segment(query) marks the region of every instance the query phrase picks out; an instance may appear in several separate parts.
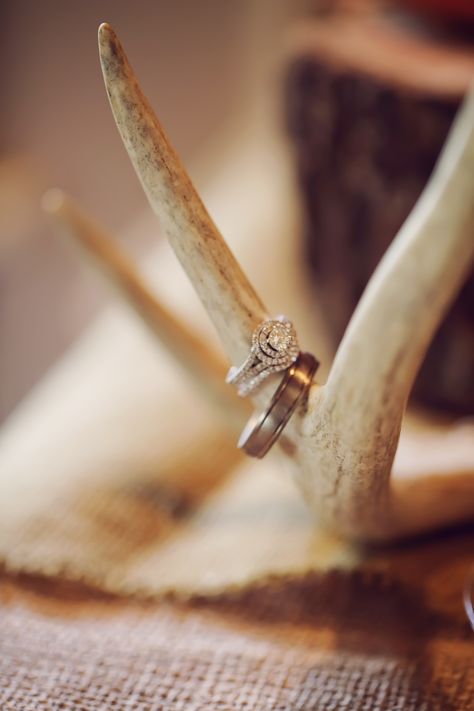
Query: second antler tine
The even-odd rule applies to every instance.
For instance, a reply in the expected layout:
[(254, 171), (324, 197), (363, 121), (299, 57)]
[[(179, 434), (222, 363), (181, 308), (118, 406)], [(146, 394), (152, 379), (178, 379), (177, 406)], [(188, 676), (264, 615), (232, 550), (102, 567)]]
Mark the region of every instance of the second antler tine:
[(125, 146), (152, 207), (157, 214), (175, 252), (191, 281), (214, 324), (230, 359), (239, 363), (246, 355), (253, 330), (266, 316), (264, 307), (208, 214), (191, 181), (170, 143), (142, 91), (117, 37), (109, 25), (105, 23), (99, 27), (99, 50), (103, 73), (112, 111)]
[[(416, 531), (465, 518), (466, 508), (456, 505), (457, 489), (438, 487), (431, 517), (417, 516), (409, 487), (392, 483), (391, 476), (406, 404), (413, 382), (436, 329), (470, 269), (474, 249), (474, 92), (472, 90), (460, 110), (429, 184), (372, 277), (352, 318), (339, 348), (326, 385), (311, 390), (307, 408), (296, 425), (296, 434), (300, 437), (298, 482), (321, 519), (332, 529), (357, 538), (372, 539), (395, 539)], [(426, 494), (430, 485), (425, 477)]]
[(241, 400), (234, 395), (224, 383), (226, 365), (216, 352), (211, 348), (195, 333), (166, 308), (149, 289), (131, 261), (105, 232), (88, 218), (61, 190), (53, 189), (45, 194), (42, 203), (44, 210), (53, 217), (62, 230), (78, 244), (87, 258), (91, 260), (96, 268), (140, 317), (144, 321), (151, 331), (175, 358), (176, 362), (182, 366), (209, 399), (218, 404), (232, 425), (241, 426), (243, 414), (246, 410)]
[(423, 194), (376, 270), (354, 314), (338, 351), (325, 390), (326, 408), (332, 412), (333, 425), (344, 430), (349, 447), (355, 452), (380, 450), (380, 441), (387, 443), (383, 456), (387, 459), (394, 457), (403, 411), (414, 380), (434, 333), (470, 268), (474, 251), (474, 89), (460, 110), (436, 168)]

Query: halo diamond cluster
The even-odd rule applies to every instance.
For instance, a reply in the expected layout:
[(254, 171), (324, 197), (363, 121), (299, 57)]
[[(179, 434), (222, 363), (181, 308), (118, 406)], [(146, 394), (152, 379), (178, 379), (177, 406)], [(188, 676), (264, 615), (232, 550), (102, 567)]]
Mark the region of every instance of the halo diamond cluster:
[(253, 332), (250, 354), (244, 363), (240, 367), (232, 366), (229, 371), (225, 381), (237, 386), (238, 394), (243, 397), (254, 391), (261, 382), (271, 374), (288, 369), (296, 360), (299, 353), (299, 348), (295, 330), (290, 321), (283, 316), (279, 316), (265, 321)]

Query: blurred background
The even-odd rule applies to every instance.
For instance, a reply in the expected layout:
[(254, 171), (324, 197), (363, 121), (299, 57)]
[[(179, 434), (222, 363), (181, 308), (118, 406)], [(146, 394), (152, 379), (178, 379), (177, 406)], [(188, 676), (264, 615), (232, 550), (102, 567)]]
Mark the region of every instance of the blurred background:
[[(102, 83), (96, 45), (98, 23), (107, 19), (123, 39), (132, 62), (175, 145), (199, 186), (204, 165), (217, 135), (236, 134), (254, 105), (267, 95), (280, 130), (290, 137), (305, 223), (306, 258), (321, 289), (320, 294), (336, 344), (370, 274), (426, 182), (472, 74), (472, 4), (467, 0), (425, 0), (397, 2), (281, 0), (199, 1), (142, 0), (139, 4), (118, 0), (76, 4), (52, 0), (33, 3), (22, 0), (3, 0), (0, 6), (1, 113), (0, 144), (0, 419), (5, 418), (97, 312), (104, 298), (103, 291), (58, 242), (38, 205), (45, 188), (61, 185), (118, 237), (128, 235), (128, 248), (137, 254), (148, 248), (147, 239), (130, 239), (131, 225), (148, 207), (113, 123)], [(451, 330), (438, 347), (438, 356), (428, 370), (421, 399), (432, 405), (466, 413), (472, 403), (472, 329), (472, 282), (462, 308), (456, 312), (456, 338)], [(435, 402), (429, 394), (433, 377), (442, 383)], [(376, 24), (367, 29), (363, 23), (376, 15)], [(393, 27), (406, 36), (393, 39)], [(440, 377), (440, 359), (447, 365)], [(158, 233), (147, 235), (151, 244)]]
[[(4, 418), (63, 351), (96, 312), (103, 297), (103, 290), (79, 268), (77, 260), (61, 247), (39, 205), (42, 192), (50, 186), (62, 186), (116, 235), (124, 234), (140, 212), (147, 209), (146, 200), (118, 136), (104, 90), (97, 52), (97, 26), (107, 19), (123, 39), (132, 62), (151, 101), (156, 108), (172, 140), (187, 165), (196, 166), (217, 133), (238, 128), (255, 96), (276, 86), (282, 35), (292, 18), (302, 13), (307, 2), (280, 0), (244, 0), (240, 2), (145, 0), (137, 4), (119, 0), (77, 4), (51, 0), (39, 3), (5, 0), (0, 5), (1, 104), (0, 150), (0, 418)], [(130, 240), (131, 251), (147, 247)]]

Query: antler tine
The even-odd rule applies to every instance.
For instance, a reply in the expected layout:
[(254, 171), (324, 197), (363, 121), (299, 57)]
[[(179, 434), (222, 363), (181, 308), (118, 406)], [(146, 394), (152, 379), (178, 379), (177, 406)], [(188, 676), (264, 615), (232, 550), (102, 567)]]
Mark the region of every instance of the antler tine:
[(54, 189), (46, 193), (42, 202), (43, 207), (55, 220), (62, 231), (77, 244), (105, 279), (136, 312), (159, 340), (173, 355), (175, 359), (185, 370), (205, 394), (207, 398), (218, 404), (221, 410), (236, 428), (242, 426), (242, 419), (245, 409), (242, 402), (224, 383), (226, 365), (214, 350), (166, 308), (148, 288), (130, 260), (107, 234), (95, 224), (60, 190)]
[(310, 419), (305, 423), (308, 434), (322, 428), (326, 434), (330, 432), (339, 470), (347, 473), (338, 480), (340, 501), (345, 487), (347, 500), (373, 511), (388, 492), (388, 481), (399, 438), (402, 415), (416, 374), (435, 331), (470, 268), (474, 250), (474, 90), (461, 108), (437, 166), (423, 194), (376, 270), (354, 314), (338, 351), (324, 391), (313, 394)]
[(141, 89), (119, 41), (110, 26), (105, 23), (99, 27), (99, 49), (104, 79), (113, 113), (122, 139), (151, 205), (169, 239), (172, 246), (215, 326), (230, 359), (234, 362), (241, 362), (247, 353), (253, 330), (267, 316), (264, 307), (207, 212), (190, 179), (172, 147)]
[[(468, 271), (474, 249), (474, 91), (459, 113), (443, 154), (425, 191), (374, 274), (356, 310), (337, 353), (327, 384), (312, 388), (306, 408), (300, 407), (285, 434), (286, 450), (297, 463), (296, 476), (315, 509), (330, 527), (359, 538), (395, 538), (418, 529), (407, 487), (391, 487), (390, 478), (406, 402), (415, 377), (435, 331)], [(117, 38), (108, 25), (100, 26), (99, 41), (103, 73), (115, 119), (135, 169), (175, 251), (215, 325), (233, 362), (241, 362), (246, 357), (253, 330), (268, 315), (207, 213), (137, 83)], [(432, 526), (438, 519), (434, 516), (422, 526)], [(463, 511), (453, 508), (452, 520)], [(446, 516), (439, 514), (439, 522), (447, 521)]]

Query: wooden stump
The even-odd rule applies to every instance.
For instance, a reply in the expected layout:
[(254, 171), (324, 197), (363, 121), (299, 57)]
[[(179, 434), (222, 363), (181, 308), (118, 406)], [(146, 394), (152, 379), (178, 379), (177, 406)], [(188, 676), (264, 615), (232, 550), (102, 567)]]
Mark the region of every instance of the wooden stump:
[[(307, 21), (293, 32), (286, 86), (287, 125), (294, 144), (305, 213), (306, 252), (334, 343), (338, 342), (371, 274), (424, 188), (467, 88), (474, 79), (474, 45), (430, 33), (427, 29), (373, 14), (316, 18)], [(468, 414), (474, 410), (474, 281), (472, 275), (450, 310), (429, 351), (414, 388), (412, 398), (418, 404), (458, 415)]]

